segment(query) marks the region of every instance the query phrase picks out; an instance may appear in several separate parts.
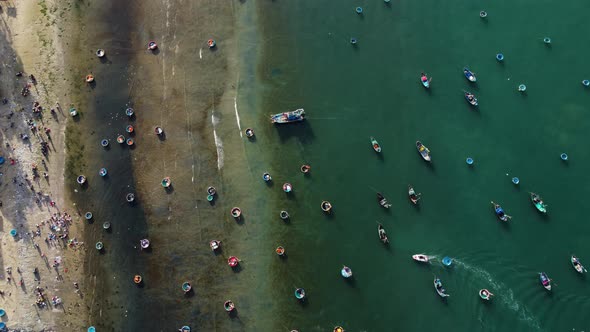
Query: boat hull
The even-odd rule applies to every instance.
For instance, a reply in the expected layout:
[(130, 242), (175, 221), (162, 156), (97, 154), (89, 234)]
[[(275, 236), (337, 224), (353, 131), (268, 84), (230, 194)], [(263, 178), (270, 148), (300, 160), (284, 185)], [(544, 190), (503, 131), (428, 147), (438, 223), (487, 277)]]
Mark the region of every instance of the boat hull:
[(271, 122), (273, 123), (282, 124), (286, 123), (299, 122), (304, 120), (305, 118), (305, 113), (304, 109), (298, 109), (294, 111), (275, 114), (271, 116)]
[(417, 141), (416, 143), (416, 147), (422, 158), (426, 161), (431, 162), (431, 158), (429, 149), (423, 145), (420, 141)]

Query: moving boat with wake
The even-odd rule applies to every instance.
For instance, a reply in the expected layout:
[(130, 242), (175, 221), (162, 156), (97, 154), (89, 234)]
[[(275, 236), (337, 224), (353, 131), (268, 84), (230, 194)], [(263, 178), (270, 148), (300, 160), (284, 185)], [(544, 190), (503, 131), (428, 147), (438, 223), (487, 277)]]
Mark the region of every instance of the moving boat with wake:
[(414, 254), (416, 255), (412, 255), (413, 260), (418, 261), (416, 262), (429, 263), (430, 261), (429, 256), (428, 256), (424, 254)]
[(489, 301), (494, 294), (489, 291), (490, 290), (485, 289), (481, 289), (479, 292), (479, 296), (484, 300)]

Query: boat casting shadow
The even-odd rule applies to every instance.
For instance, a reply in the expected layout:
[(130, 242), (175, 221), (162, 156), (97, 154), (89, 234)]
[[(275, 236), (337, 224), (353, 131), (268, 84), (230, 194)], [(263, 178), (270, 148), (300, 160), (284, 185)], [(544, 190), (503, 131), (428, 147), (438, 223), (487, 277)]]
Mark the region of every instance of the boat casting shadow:
[(303, 144), (311, 144), (315, 137), (312, 129), (310, 125), (308, 120), (286, 124), (274, 124), (281, 143), (284, 143), (288, 141), (292, 138), (296, 138)]

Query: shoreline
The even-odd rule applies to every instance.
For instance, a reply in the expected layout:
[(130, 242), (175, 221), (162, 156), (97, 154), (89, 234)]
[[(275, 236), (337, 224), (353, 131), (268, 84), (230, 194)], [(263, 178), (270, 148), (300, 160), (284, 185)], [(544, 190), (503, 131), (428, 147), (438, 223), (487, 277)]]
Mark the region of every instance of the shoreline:
[[(69, 76), (60, 76), (66, 72), (66, 65), (60, 55), (64, 54), (63, 35), (68, 28), (69, 14), (66, 5), (59, 1), (43, 1), (39, 2), (2, 2), (2, 18), (5, 23), (1, 32), (6, 41), (0, 49), (4, 59), (13, 58), (13, 62), (2, 68), (2, 97), (8, 99), (8, 104), (0, 106), (3, 114), (9, 116), (13, 124), (3, 124), (2, 152), (6, 159), (3, 167), (3, 181), (1, 190), (3, 227), (1, 254), (3, 280), (11, 276), (12, 282), (2, 288), (6, 295), (0, 302), (7, 313), (3, 320), (9, 328), (32, 329), (50, 331), (65, 326), (82, 327), (85, 307), (73, 284), (80, 281), (84, 272), (79, 268), (84, 255), (83, 241), (79, 241), (81, 233), (80, 219), (73, 212), (64, 191), (65, 143), (65, 130), (69, 116), (61, 109), (67, 107), (68, 92), (62, 95), (61, 91), (70, 88)], [(21, 85), (29, 79), (28, 74), (34, 74), (36, 81), (31, 84), (30, 95), (25, 97), (19, 95)], [(31, 103), (37, 100), (43, 109), (40, 117), (31, 112)], [(43, 141), (47, 144), (48, 153), (45, 158), (41, 151)], [(74, 215), (71, 222), (62, 218), (67, 211)], [(33, 120), (36, 131), (31, 131), (25, 120)], [(19, 234), (12, 238), (8, 231), (14, 227)], [(38, 176), (33, 174), (32, 168), (36, 163)], [(24, 75), (19, 78), (14, 75), (21, 70)], [(34, 304), (37, 298), (46, 305)], [(9, 158), (16, 160), (12, 166)], [(33, 306), (36, 314), (31, 313)]]

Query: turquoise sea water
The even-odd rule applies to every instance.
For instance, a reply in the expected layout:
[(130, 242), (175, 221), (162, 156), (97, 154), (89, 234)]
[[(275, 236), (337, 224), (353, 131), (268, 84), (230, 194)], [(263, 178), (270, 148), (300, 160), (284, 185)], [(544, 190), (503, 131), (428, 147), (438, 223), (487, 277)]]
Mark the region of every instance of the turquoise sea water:
[[(340, 324), (350, 331), (434, 331), (549, 331), (590, 329), (590, 321), (584, 314), (590, 307), (590, 281), (574, 272), (568, 260), (572, 253), (589, 263), (590, 246), (586, 240), (589, 229), (585, 221), (589, 154), (582, 146), (589, 128), (587, 114), (590, 91), (581, 85), (581, 80), (590, 76), (590, 70), (584, 55), (590, 51), (588, 36), (581, 31), (589, 5), (581, 1), (566, 3), (521, 1), (506, 3), (459, 1), (393, 1), (389, 6), (380, 1), (278, 1), (258, 3), (264, 43), (263, 59), (259, 63), (261, 106), (257, 143), (248, 146), (249, 160), (260, 161), (260, 146), (273, 154), (276, 185), (269, 189), (260, 184), (261, 195), (278, 192), (283, 181), (294, 183), (294, 195), (274, 201), (273, 210), (288, 209), (292, 216), (290, 224), (274, 226), (276, 241), (286, 243), (289, 260), (274, 263), (274, 295), (293, 299), (281, 307), (278, 329), (298, 328), (302, 331), (327, 331)], [(305, 124), (271, 127), (261, 121), (267, 114), (304, 107), (309, 117)], [(413, 262), (410, 255), (418, 253), (456, 259), (451, 269), (436, 261), (426, 267)], [(538, 214), (529, 200), (528, 191), (540, 193), (549, 206), (547, 216)], [(499, 202), (513, 218), (506, 226), (497, 221), (489, 201)], [(419, 139), (433, 152), (432, 166), (422, 161), (413, 144)], [(433, 274), (441, 278), (450, 296), (445, 303), (436, 294), (432, 285)], [(391, 245), (385, 249), (377, 239), (376, 221), (381, 221), (390, 235)], [(552, 293), (545, 292), (538, 280), (539, 271), (546, 271), (556, 284)], [(411, 206), (406, 195), (410, 183), (423, 195), (418, 207)], [(295, 287), (305, 287), (310, 299), (302, 306), (291, 295)], [(475, 93), (481, 105), (474, 111), (463, 99), (463, 89)], [(394, 206), (387, 212), (377, 205), (375, 191), (381, 191)], [(476, 292), (484, 287), (496, 294), (492, 302), (482, 303)], [(477, 84), (468, 83), (461, 71), (467, 65), (479, 76)], [(352, 268), (355, 280), (347, 283), (339, 274), (343, 263)], [(334, 204), (334, 215), (327, 218), (319, 208), (325, 198)], [(425, 90), (418, 80), (422, 70), (433, 78), (431, 90)], [(384, 147), (381, 157), (371, 150), (369, 136), (375, 136)], [(312, 174), (306, 177), (297, 171), (303, 162), (311, 164)], [(515, 91), (521, 82), (528, 86), (526, 95)], [(571, 158), (566, 164), (559, 159), (560, 152), (567, 152)], [(466, 166), (465, 157), (475, 158), (474, 167)], [(519, 187), (510, 182), (512, 175), (521, 178)], [(495, 55), (501, 51), (506, 59), (498, 64)], [(480, 9), (489, 12), (486, 21), (479, 17)], [(548, 35), (553, 43), (547, 47), (541, 40)], [(358, 38), (357, 48), (349, 44), (350, 37)], [(266, 165), (252, 169), (255, 174), (261, 174)], [(363, 15), (356, 15), (355, 6), (363, 6)]]

